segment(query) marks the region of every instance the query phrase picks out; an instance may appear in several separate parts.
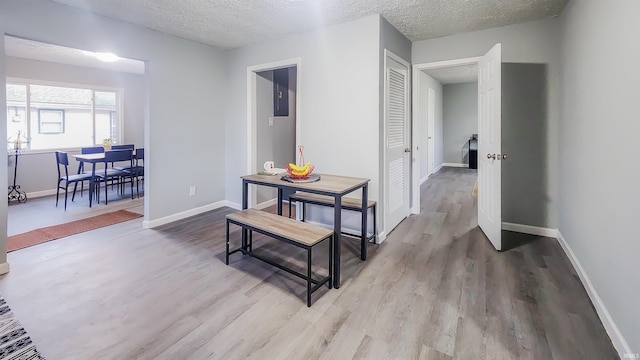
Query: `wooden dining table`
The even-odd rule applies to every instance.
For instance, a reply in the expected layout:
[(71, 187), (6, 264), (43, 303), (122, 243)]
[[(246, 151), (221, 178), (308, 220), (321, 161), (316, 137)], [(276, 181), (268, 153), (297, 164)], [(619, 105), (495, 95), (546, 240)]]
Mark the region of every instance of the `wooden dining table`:
[[(284, 191), (299, 191), (334, 197), (334, 223), (333, 284), (335, 288), (340, 288), (340, 267), (342, 231), (342, 196), (361, 189), (362, 193), (361, 246), (361, 260), (366, 260), (368, 187), (370, 179), (326, 174), (320, 174), (320, 181), (306, 183), (292, 182), (281, 179), (286, 173), (275, 175), (267, 175), (257, 174), (242, 176), (242, 209), (248, 209), (248, 188), (250, 184), (277, 188), (278, 197), (277, 202), (277, 214), (282, 216), (282, 204)], [(243, 245), (246, 235), (243, 231)]]

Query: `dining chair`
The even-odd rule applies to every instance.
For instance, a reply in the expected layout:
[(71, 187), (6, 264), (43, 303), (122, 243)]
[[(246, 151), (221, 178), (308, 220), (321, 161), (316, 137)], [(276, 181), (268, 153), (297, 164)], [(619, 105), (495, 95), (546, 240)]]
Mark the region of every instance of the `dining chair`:
[[(140, 178), (144, 179), (144, 148), (139, 148), (135, 150), (134, 160), (135, 164), (131, 167), (127, 166), (123, 166), (113, 167), (119, 170), (128, 171), (131, 175), (135, 177), (136, 185), (136, 192), (139, 198), (139, 186)], [(144, 187), (144, 181), (143, 184)]]
[[(81, 150), (81, 154), (85, 154), (102, 153), (104, 152), (104, 147), (102, 146), (94, 146), (92, 147), (82, 147)], [(90, 170), (85, 170), (84, 167), (84, 162), (80, 162), (79, 165), (78, 170), (78, 174), (83, 173), (87, 174), (91, 174), (93, 172)], [(81, 182), (81, 197), (84, 191), (84, 182)]]
[(112, 145), (111, 150), (125, 150), (129, 149), (133, 150), (135, 149), (135, 145), (133, 144), (123, 144), (121, 145)]
[[(65, 189), (65, 212), (67, 207), (68, 188), (70, 184), (74, 184), (74, 188), (72, 196), (72, 201), (74, 201), (76, 191), (78, 182), (82, 183), (86, 180), (91, 180), (91, 174), (87, 174), (83, 173), (69, 175), (68, 170), (68, 155), (66, 152), (56, 151), (56, 156), (58, 175), (58, 180), (56, 198), (56, 207), (58, 206), (59, 198), (59, 193), (60, 189)], [(64, 180), (64, 186), (61, 185)], [(62, 169), (65, 169), (63, 174)]]
[[(133, 168), (133, 152), (130, 148), (125, 150), (111, 150), (105, 152), (104, 163), (104, 169), (101, 169), (100, 173), (97, 173), (98, 181), (105, 183), (105, 204), (108, 204), (108, 191), (107, 182), (108, 180), (117, 181), (118, 187), (124, 194), (124, 184), (126, 183), (125, 179), (128, 178), (131, 185), (131, 197), (134, 198), (133, 189), (133, 177), (131, 173), (114, 167), (109, 167), (109, 163), (114, 164), (127, 162), (129, 167)], [(99, 190), (98, 192), (98, 203), (99, 201)]]

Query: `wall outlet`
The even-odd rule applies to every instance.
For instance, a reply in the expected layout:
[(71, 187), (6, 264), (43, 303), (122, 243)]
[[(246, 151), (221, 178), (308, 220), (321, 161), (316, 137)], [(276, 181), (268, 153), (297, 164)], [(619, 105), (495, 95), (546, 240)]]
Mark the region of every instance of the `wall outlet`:
[(190, 186), (189, 191), (189, 196), (195, 196), (197, 191), (197, 187), (194, 185), (195, 186)]
[(269, 117), (269, 126), (273, 126), (274, 124), (274, 117)]

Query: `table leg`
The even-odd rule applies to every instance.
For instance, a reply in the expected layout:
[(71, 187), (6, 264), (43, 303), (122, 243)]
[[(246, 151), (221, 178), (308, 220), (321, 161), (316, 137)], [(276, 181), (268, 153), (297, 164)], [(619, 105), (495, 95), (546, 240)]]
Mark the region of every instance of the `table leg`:
[(92, 202), (95, 191), (96, 186), (95, 181), (96, 177), (95, 175), (96, 163), (94, 162), (92, 162), (92, 174), (89, 187), (90, 187), (89, 191), (90, 203), (90, 207), (92, 207)]
[[(248, 208), (248, 185), (249, 185), (247, 181), (243, 179), (242, 190), (242, 210), (244, 210)], [(247, 230), (243, 228), (242, 231), (242, 248), (246, 248), (247, 240)]]
[(279, 187), (278, 186), (277, 192), (278, 190), (277, 199), (278, 203), (277, 204), (277, 214), (281, 216), (282, 214), (282, 209), (283, 193), (283, 189)]
[(334, 247), (333, 245), (334, 259), (333, 263), (334, 269), (333, 275), (334, 286), (337, 290), (340, 286), (340, 269), (341, 261), (340, 263), (341, 253), (341, 199), (342, 199), (341, 195), (335, 195), (334, 212)]
[(369, 185), (365, 184), (362, 189), (362, 217), (361, 230), (362, 228), (361, 235), (361, 260), (364, 261), (366, 260), (367, 252), (367, 233), (368, 201), (368, 186)]

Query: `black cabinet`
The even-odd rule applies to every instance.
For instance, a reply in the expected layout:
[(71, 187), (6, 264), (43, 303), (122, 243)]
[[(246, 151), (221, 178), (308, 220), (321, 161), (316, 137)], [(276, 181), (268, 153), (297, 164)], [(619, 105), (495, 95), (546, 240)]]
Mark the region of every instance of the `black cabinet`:
[(288, 89), (289, 81), (289, 71), (288, 67), (283, 69), (277, 69), (273, 71), (273, 84), (274, 94), (273, 98), (274, 104), (274, 116), (289, 116), (289, 93)]

